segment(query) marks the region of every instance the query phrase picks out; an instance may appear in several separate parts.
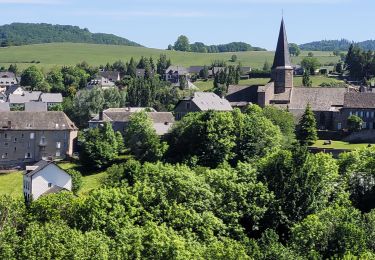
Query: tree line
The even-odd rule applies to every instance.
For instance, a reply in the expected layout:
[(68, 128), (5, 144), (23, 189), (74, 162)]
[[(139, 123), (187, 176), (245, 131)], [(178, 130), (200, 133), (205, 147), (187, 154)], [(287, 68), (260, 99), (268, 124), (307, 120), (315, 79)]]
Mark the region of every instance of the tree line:
[(2, 47), (44, 43), (63, 42), (86, 43), (116, 45), (137, 46), (141, 46), (141, 45), (124, 38), (112, 34), (96, 33), (92, 33), (86, 28), (82, 29), (77, 26), (65, 25), (55, 25), (43, 23), (38, 24), (32, 23), (14, 23), (0, 26), (0, 43)]

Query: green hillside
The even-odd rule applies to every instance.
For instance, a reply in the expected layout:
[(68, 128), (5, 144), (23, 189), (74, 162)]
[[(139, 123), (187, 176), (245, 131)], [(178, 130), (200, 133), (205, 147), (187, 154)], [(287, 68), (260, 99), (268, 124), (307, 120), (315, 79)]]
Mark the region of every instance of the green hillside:
[[(0, 65), (5, 66), (16, 63), (21, 69), (34, 64), (45, 69), (49, 69), (55, 66), (72, 65), (85, 61), (92, 65), (99, 65), (113, 62), (120, 59), (126, 61), (132, 57), (139, 59), (141, 56), (152, 57), (156, 60), (162, 52), (171, 58), (173, 64), (178, 64), (183, 66), (212, 64), (210, 63), (215, 60), (226, 60), (230, 65), (229, 61), (233, 53), (192, 53), (162, 50), (141, 47), (110, 45), (87, 44), (77, 43), (52, 43), (48, 44), (43, 44), (19, 46), (15, 46), (4, 48), (0, 48)], [(264, 51), (257, 51), (255, 52), (242, 52), (236, 53), (239, 62), (244, 66), (250, 66), (254, 68), (261, 68), (266, 60), (272, 64), (274, 52)], [(322, 64), (327, 64), (332, 62), (336, 62), (340, 59), (334, 56), (329, 52), (314, 52), (314, 55), (319, 59)], [(307, 52), (303, 52), (299, 57), (293, 58), (293, 62), (298, 64), (303, 57), (307, 56)]]
[(77, 26), (65, 25), (55, 25), (43, 23), (14, 23), (0, 26), (0, 40), (1, 46), (18, 46), (22, 45), (46, 43), (63, 42), (85, 43), (104, 44), (118, 45), (135, 46), (141, 46), (141, 45), (124, 38), (112, 34), (98, 33), (92, 33), (86, 28), (82, 29)]

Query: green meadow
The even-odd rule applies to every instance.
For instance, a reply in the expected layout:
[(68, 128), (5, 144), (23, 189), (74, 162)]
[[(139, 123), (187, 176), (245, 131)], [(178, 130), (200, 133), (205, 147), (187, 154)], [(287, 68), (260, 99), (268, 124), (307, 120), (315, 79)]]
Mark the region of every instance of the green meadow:
[[(0, 48), (0, 66), (7, 66), (15, 63), (22, 69), (33, 64), (48, 70), (55, 66), (73, 65), (83, 61), (87, 62), (91, 65), (104, 65), (109, 62), (110, 63), (120, 59), (126, 61), (133, 57), (138, 60), (141, 56), (152, 57), (156, 61), (160, 54), (165, 53), (171, 60), (173, 64), (185, 66), (200, 65), (209, 65), (215, 60), (226, 60), (228, 64), (232, 64), (229, 60), (234, 53), (238, 58), (236, 65), (239, 61), (244, 66), (250, 66), (253, 68), (262, 68), (265, 60), (272, 64), (274, 52), (270, 51), (226, 53), (215, 53), (211, 54), (205, 53), (191, 53), (139, 47), (91, 44), (71, 43), (51, 43), (49, 44), (42, 44), (19, 46)], [(315, 57), (317, 57), (322, 65), (327, 65), (331, 63), (338, 63), (339, 57), (333, 56), (333, 52), (313, 52)], [(293, 63), (298, 64), (302, 58), (307, 56), (307, 52), (302, 52), (300, 56), (292, 58)]]

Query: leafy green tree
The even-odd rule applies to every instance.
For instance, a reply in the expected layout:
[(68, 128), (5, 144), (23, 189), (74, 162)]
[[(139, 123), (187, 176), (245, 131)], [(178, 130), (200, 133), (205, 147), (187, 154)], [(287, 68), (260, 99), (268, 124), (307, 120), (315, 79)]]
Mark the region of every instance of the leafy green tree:
[(338, 62), (335, 67), (336, 72), (341, 74), (342, 72), (343, 74), (343, 64), (340, 62)]
[(60, 93), (65, 93), (65, 89), (63, 75), (60, 68), (53, 68), (47, 75), (46, 80), (51, 86), (51, 92)]
[(80, 172), (76, 170), (72, 169), (70, 169), (66, 172), (72, 177), (72, 192), (75, 194), (77, 194), (81, 188), (83, 183), (82, 176)]
[(298, 45), (294, 43), (290, 43), (289, 46), (289, 51), (292, 56), (296, 56), (296, 57), (300, 55), (301, 51), (299, 46)]
[(231, 57), (231, 62), (236, 62), (238, 58), (237, 59), (237, 55), (233, 54)]
[(209, 73), (208, 68), (209, 67), (205, 66), (203, 68), (199, 73), (199, 77), (202, 79), (207, 80), (209, 76)]
[(82, 134), (80, 142), (81, 142), (82, 150), (80, 156), (80, 160), (86, 167), (91, 168), (101, 168), (106, 166), (117, 158), (118, 154), (118, 148), (117, 139), (115, 133), (112, 128), (111, 124), (106, 122), (103, 126), (99, 126), (98, 128), (89, 129)]
[(312, 81), (310, 77), (310, 72), (309, 70), (305, 70), (303, 76), (302, 82), (303, 86), (310, 87), (312, 87)]
[(127, 67), (127, 70), (126, 75), (130, 76), (131, 78), (135, 78), (136, 76), (136, 71), (137, 67), (135, 61), (132, 57), (126, 67)]
[(360, 131), (362, 128), (363, 121), (362, 118), (355, 115), (352, 115), (348, 117), (347, 122), (348, 129), (353, 132), (354, 131)]
[(190, 51), (190, 47), (189, 40), (186, 36), (182, 35), (181, 36), (180, 35), (174, 45), (173, 49), (178, 51), (182, 51), (186, 52)]
[(13, 72), (17, 77), (17, 75), (19, 71), (17, 64), (10, 64), (8, 68), (8, 71), (11, 72)]
[(146, 112), (141, 112), (135, 113), (130, 117), (129, 123), (125, 131), (125, 138), (126, 146), (135, 157), (136, 158), (141, 161), (157, 161), (161, 159), (167, 149), (167, 144), (161, 141), (154, 128), (153, 127), (153, 123), (151, 119)]
[(51, 88), (51, 87), (47, 81), (43, 80), (42, 82), (37, 83), (37, 84), (34, 88), (33, 90), (45, 92), (50, 92)]
[(314, 55), (314, 53), (312, 52), (308, 52), (308, 57), (313, 57)]
[(271, 67), (267, 60), (264, 62), (263, 69), (261, 70), (266, 71), (270, 71), (271, 69)]
[(43, 83), (44, 81), (44, 76), (42, 72), (37, 67), (33, 65), (24, 70), (22, 74), (21, 75), (21, 83), (20, 81), (21, 86), (30, 86), (31, 88), (31, 90), (37, 89), (39, 84)]
[(157, 74), (160, 74), (158, 75), (163, 76), (165, 72), (165, 71), (171, 64), (171, 60), (166, 58), (168, 57), (164, 54), (160, 54), (159, 59), (157, 61)]
[(296, 127), (296, 136), (298, 141), (303, 145), (310, 145), (314, 144), (318, 137), (317, 136), (317, 129), (315, 116), (309, 104), (308, 104), (303, 115), (302, 116), (297, 126)]
[(220, 112), (208, 111), (201, 113), (190, 113), (183, 117), (183, 119), (175, 124), (169, 137), (169, 142), (170, 148), (168, 152), (168, 157), (173, 161), (186, 161), (197, 160), (200, 165), (215, 167), (219, 164), (234, 157), (233, 150), (235, 146), (235, 132), (233, 118), (232, 114), (229, 112)]
[(315, 70), (317, 70), (320, 66), (321, 65), (317, 58), (312, 56), (308, 56), (310, 57), (306, 57), (301, 61), (301, 65), (304, 69), (309, 71), (311, 75), (315, 75)]

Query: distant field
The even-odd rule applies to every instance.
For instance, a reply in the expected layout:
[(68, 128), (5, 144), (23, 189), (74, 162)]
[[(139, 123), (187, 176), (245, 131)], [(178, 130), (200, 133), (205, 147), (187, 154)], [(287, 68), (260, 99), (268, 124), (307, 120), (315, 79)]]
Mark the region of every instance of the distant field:
[(340, 141), (331, 141), (331, 145), (324, 145), (325, 140), (318, 140), (312, 147), (322, 148), (326, 148), (343, 149), (353, 150), (366, 147), (368, 146), (368, 143), (363, 143), (357, 144)]
[[(213, 54), (195, 53), (189, 53), (163, 50), (140, 47), (105, 45), (90, 44), (70, 43), (51, 43), (49, 44), (42, 44), (3, 48), (0, 48), (0, 65), (5, 66), (15, 63), (22, 69), (34, 64), (47, 70), (55, 66), (72, 65), (85, 61), (92, 65), (104, 65), (108, 62), (111, 63), (120, 59), (126, 61), (133, 57), (138, 60), (141, 56), (149, 57), (153, 57), (155, 62), (161, 53), (165, 53), (171, 59), (173, 64), (178, 64), (183, 66), (200, 65), (208, 65), (215, 60), (224, 60), (231, 64), (229, 61), (233, 53), (217, 53)], [(239, 62), (244, 66), (250, 66), (254, 68), (261, 68), (266, 60), (272, 65), (274, 52), (268, 51), (262, 51), (260, 52), (240, 52), (236, 53)], [(322, 64), (333, 63), (338, 62), (339, 58), (332, 55), (332, 52), (313, 52), (315, 57), (317, 57)], [(307, 56), (307, 52), (303, 52), (298, 58), (292, 58), (293, 63), (298, 64), (303, 57)], [(41, 63), (31, 63), (32, 61)]]

